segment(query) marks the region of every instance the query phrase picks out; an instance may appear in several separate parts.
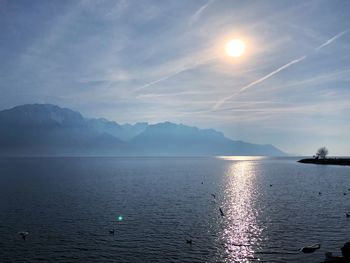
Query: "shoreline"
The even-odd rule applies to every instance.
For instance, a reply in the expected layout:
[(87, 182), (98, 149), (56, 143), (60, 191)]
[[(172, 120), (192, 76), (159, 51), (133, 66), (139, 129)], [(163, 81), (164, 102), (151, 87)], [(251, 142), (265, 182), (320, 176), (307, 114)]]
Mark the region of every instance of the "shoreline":
[(301, 163), (305, 163), (309, 164), (309, 163), (313, 164), (330, 165), (335, 165), (350, 166), (350, 158), (333, 158), (319, 159), (310, 158), (306, 159), (302, 159), (297, 162)]

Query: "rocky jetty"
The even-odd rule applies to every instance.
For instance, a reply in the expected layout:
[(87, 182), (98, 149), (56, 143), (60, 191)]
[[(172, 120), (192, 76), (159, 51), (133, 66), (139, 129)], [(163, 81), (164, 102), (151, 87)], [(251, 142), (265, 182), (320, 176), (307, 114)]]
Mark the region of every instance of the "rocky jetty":
[(314, 158), (310, 158), (308, 159), (304, 159), (297, 161), (300, 163), (309, 163), (314, 164), (331, 165), (350, 165), (350, 158), (330, 158), (320, 159)]

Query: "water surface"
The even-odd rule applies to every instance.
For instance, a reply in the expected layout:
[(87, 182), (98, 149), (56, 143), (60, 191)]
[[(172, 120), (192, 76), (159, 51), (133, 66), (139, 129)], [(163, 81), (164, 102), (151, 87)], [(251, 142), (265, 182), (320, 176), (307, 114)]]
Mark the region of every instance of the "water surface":
[[(297, 163), (295, 158), (280, 158), (274, 159), (251, 157), (175, 158), (0, 158), (0, 262), (220, 262), (322, 262), (326, 251), (338, 252), (344, 242), (349, 241), (350, 221), (345, 215), (350, 209), (350, 167), (324, 166)], [(322, 248), (313, 254), (301, 254), (297, 252), (301, 246), (321, 242)], [(24, 242), (17, 232), (25, 230), (31, 232)], [(185, 239), (193, 239), (192, 246), (186, 244)], [(109, 229), (117, 229), (114, 235), (109, 234)], [(219, 206), (226, 216), (220, 216)], [(122, 221), (117, 220), (119, 215), (124, 216)], [(211, 193), (215, 193), (216, 198), (211, 197)]]

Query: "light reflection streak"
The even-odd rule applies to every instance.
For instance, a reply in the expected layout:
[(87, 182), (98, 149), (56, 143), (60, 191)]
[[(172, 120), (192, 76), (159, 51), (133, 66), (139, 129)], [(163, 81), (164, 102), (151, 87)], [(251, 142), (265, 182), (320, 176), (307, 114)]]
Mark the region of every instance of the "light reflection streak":
[(266, 159), (269, 157), (263, 156), (216, 156), (216, 158), (225, 160), (234, 161), (239, 161), (260, 160)]
[(225, 245), (225, 251), (227, 255), (226, 262), (246, 262), (256, 261), (260, 260), (254, 257), (254, 253), (259, 246), (261, 239), (262, 228), (257, 224), (257, 214), (259, 211), (255, 205), (255, 201), (257, 197), (255, 170), (256, 162), (242, 161), (240, 162), (233, 162), (227, 171), (226, 186), (224, 193), (224, 199), (222, 205), (225, 215), (223, 218), (224, 229), (221, 236), (222, 241)]

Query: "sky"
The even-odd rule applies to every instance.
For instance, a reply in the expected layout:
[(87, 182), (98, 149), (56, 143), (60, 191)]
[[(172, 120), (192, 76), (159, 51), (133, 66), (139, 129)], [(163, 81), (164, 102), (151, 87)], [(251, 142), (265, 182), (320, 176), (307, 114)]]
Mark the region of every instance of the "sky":
[[(152, 123), (167, 121), (205, 128), (213, 128), (223, 132), (229, 138), (255, 143), (272, 144), (291, 154), (313, 155), (319, 146), (327, 146), (331, 155), (350, 155), (350, 1), (328, 0), (290, 1), (184, 0), (118, 0), (111, 1), (93, 0), (74, 1), (56, 0), (50, 1), (0, 0), (0, 110), (27, 103), (50, 103), (80, 111), (85, 117), (103, 117), (121, 123), (147, 122)], [(242, 39), (247, 45), (245, 54), (238, 58), (228, 57), (225, 53), (225, 43), (232, 39)]]

